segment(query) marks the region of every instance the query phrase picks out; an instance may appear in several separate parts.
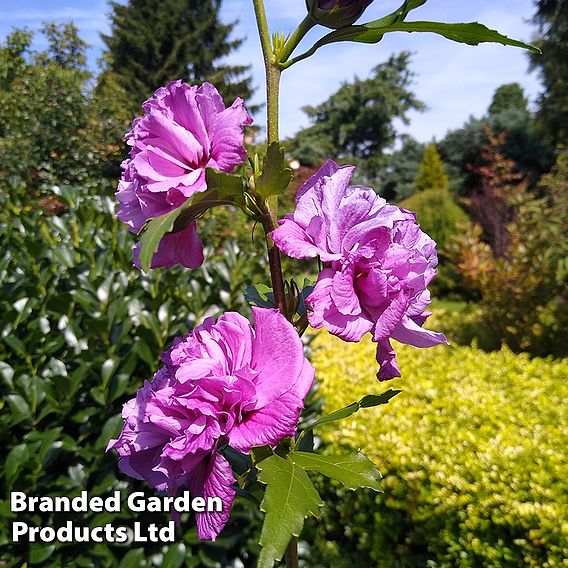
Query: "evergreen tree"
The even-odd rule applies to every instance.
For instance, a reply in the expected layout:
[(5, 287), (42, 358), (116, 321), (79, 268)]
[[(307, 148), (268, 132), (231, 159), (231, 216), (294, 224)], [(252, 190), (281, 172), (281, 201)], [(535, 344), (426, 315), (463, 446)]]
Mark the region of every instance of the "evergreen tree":
[(181, 79), (190, 83), (213, 82), (229, 105), (238, 95), (248, 101), (252, 95), (251, 78), (246, 74), (251, 66), (229, 66), (220, 61), (240, 46), (243, 39), (229, 39), (235, 23), (223, 24), (220, 19), (221, 0), (129, 0), (127, 4), (111, 1), (111, 33), (102, 37), (108, 48), (108, 72), (115, 74), (123, 88), (131, 95), (133, 112), (158, 88), (172, 80)]
[(417, 99), (410, 89), (414, 75), (409, 68), (411, 54), (406, 51), (390, 57), (388, 61), (373, 68), (371, 77), (364, 79), (355, 78), (354, 82), (345, 82), (336, 93), (318, 106), (307, 106), (303, 108), (313, 125), (301, 130), (288, 145), (291, 154), (305, 164), (314, 166), (327, 158), (347, 160), (358, 165), (357, 182), (376, 186), (378, 177), (388, 161), (384, 151), (393, 147), (396, 137), (394, 122), (396, 118), (408, 124), (407, 112), (411, 110), (424, 110), (424, 104)]
[(489, 115), (493, 116), (512, 109), (520, 110), (526, 113), (528, 112), (528, 102), (524, 94), (523, 88), (517, 83), (510, 83), (503, 85), (496, 90), (493, 96), (492, 102), (489, 108)]
[(531, 66), (539, 70), (544, 89), (538, 102), (539, 107), (538, 117), (554, 144), (568, 145), (568, 0), (537, 0), (535, 4), (537, 9), (533, 21), (538, 27), (540, 37), (534, 42), (542, 51), (542, 55), (535, 54), (531, 56)]
[(426, 148), (415, 179), (415, 184), (418, 191), (432, 189), (447, 190), (448, 186), (448, 177), (445, 170), (443, 162), (434, 143), (429, 143)]
[(417, 141), (408, 134), (401, 135), (401, 147), (389, 156), (389, 162), (385, 170), (381, 172), (381, 184), (380, 195), (389, 201), (400, 201), (412, 195), (416, 192), (416, 188), (414, 180), (425, 151), (425, 145)]

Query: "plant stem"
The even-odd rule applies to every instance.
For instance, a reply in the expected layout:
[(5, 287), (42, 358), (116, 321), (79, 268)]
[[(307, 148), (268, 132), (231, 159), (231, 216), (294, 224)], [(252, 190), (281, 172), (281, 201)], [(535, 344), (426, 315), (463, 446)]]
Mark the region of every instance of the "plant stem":
[[(271, 43), (263, 0), (253, 0), (254, 7), (260, 38), (265, 66), (266, 76), (267, 120), (267, 141), (269, 145), (279, 141), (279, 91), (281, 71), (276, 62)], [(275, 305), (283, 315), (286, 315), (286, 309), (284, 283), (279, 250), (267, 234), (276, 227), (278, 216), (278, 196), (270, 196), (267, 201), (267, 211), (262, 222), (266, 235), (269, 262)]]
[(310, 14), (308, 14), (289, 38), (278, 55), (278, 64), (284, 64), (290, 56), (303, 38), (315, 24)]
[(292, 538), (286, 550), (285, 555), (285, 563), (287, 568), (298, 568), (299, 564), (298, 559), (298, 541), (296, 537), (292, 537)]
[[(267, 139), (268, 145), (279, 142), (279, 91), (281, 70), (274, 54), (271, 43), (263, 0), (252, 0), (254, 6), (264, 59), (266, 74), (267, 113)], [(279, 251), (268, 234), (276, 225), (278, 217), (278, 196), (270, 196), (267, 201), (267, 209), (262, 222), (266, 237), (270, 270), (275, 303), (280, 312), (286, 316), (286, 308), (284, 284)], [(293, 536), (288, 545), (285, 555), (285, 563), (287, 568), (298, 568), (298, 558), (297, 539)]]

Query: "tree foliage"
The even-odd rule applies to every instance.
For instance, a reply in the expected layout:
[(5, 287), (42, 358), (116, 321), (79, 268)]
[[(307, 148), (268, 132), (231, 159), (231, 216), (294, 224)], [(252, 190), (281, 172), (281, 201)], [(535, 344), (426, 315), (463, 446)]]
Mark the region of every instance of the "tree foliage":
[(483, 239), (480, 226), (473, 226), (468, 233), (460, 237), (452, 248), (454, 259), (466, 285), (480, 294), (483, 326), (491, 333), (516, 351), (527, 351), (533, 354), (565, 356), (568, 352), (565, 337), (568, 320), (568, 244), (564, 236), (568, 220), (568, 151), (559, 157), (553, 172), (543, 177), (540, 184), (545, 197), (539, 199), (529, 193), (513, 193), (505, 203), (515, 212), (515, 217), (507, 227), (507, 246), (498, 256)]
[(290, 149), (292, 155), (303, 163), (311, 165), (328, 158), (350, 159), (360, 166), (359, 174), (368, 178), (377, 176), (380, 165), (384, 164), (384, 151), (392, 147), (396, 139), (394, 120), (398, 118), (404, 123), (408, 123), (407, 113), (411, 110), (423, 110), (424, 106), (410, 90), (414, 74), (409, 69), (411, 53), (404, 52), (391, 56), (388, 61), (376, 66), (368, 79), (355, 78), (353, 82), (346, 82), (327, 100), (316, 106), (307, 106), (303, 108), (313, 125), (300, 131), (291, 142)]
[(46, 51), (36, 52), (31, 51), (32, 32), (14, 30), (0, 48), (0, 181), (16, 175), (30, 189), (40, 189), (48, 185), (66, 183), (81, 183), (85, 185), (91, 180), (103, 177), (109, 167), (119, 162), (123, 146), (122, 136), (130, 116), (121, 104), (121, 91), (117, 84), (90, 90), (91, 75), (86, 68), (86, 44), (79, 36), (74, 24), (46, 24), (42, 31), (48, 44)]
[(538, 29), (538, 37), (534, 43), (542, 50), (542, 55), (530, 54), (531, 67), (538, 69), (544, 90), (538, 101), (538, 117), (542, 124), (544, 133), (549, 136), (554, 144), (568, 145), (568, 68), (568, 0), (535, 0), (536, 12), (533, 21)]
[(249, 66), (225, 64), (222, 60), (241, 45), (243, 39), (230, 39), (235, 23), (224, 24), (220, 18), (221, 0), (130, 0), (126, 4), (119, 2), (111, 2), (111, 32), (102, 36), (108, 48), (108, 72), (115, 74), (120, 84), (130, 94), (132, 111), (136, 112), (142, 102), (152, 94), (157, 88), (177, 79), (192, 83), (213, 82), (229, 104), (238, 96), (248, 101), (253, 92), (248, 74)]
[(506, 133), (495, 134), (487, 127), (486, 134), (489, 141), (482, 149), (480, 165), (471, 165), (470, 168), (476, 179), (468, 200), (469, 213), (473, 221), (481, 226), (483, 233), (483, 237), (497, 257), (505, 256), (510, 240), (508, 225), (514, 221), (516, 213), (515, 199), (526, 193), (527, 183), (523, 175), (516, 171), (515, 162), (507, 158), (501, 151), (506, 138)]
[(426, 148), (415, 179), (416, 190), (421, 191), (435, 189), (445, 191), (448, 187), (448, 179), (443, 162), (438, 152), (435, 143), (430, 143)]
[(528, 102), (525, 96), (524, 91), (518, 83), (511, 83), (500, 86), (494, 93), (493, 98), (488, 110), (490, 116), (496, 115), (510, 109), (518, 109), (527, 112), (528, 110)]
[(486, 133), (487, 126), (495, 133), (506, 132), (506, 138), (501, 150), (505, 157), (515, 162), (517, 170), (526, 176), (530, 188), (534, 190), (541, 175), (549, 171), (554, 163), (554, 150), (547, 139), (543, 137), (538, 121), (534, 119), (527, 107), (524, 94), (511, 84), (500, 87), (496, 90), (488, 114), (480, 118), (471, 117), (461, 128), (451, 131), (436, 145), (446, 165), (452, 191), (468, 196), (477, 182), (476, 176), (472, 174), (471, 166), (479, 167), (483, 164), (482, 149), (489, 141)]

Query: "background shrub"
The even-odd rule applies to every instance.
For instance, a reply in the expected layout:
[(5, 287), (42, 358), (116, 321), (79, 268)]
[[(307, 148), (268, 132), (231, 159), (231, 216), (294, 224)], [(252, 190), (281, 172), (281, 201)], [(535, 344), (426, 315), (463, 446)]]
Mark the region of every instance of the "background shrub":
[[(327, 506), (312, 552), (312, 561), (316, 566), (440, 567), (532, 567), (547, 568), (564, 566), (568, 553), (568, 507), (565, 481), (568, 475), (568, 466), (561, 450), (568, 445), (568, 411), (559, 402), (568, 396), (568, 362), (517, 356), (506, 349), (488, 354), (471, 347), (439, 347), (423, 350), (396, 345), (403, 376), (387, 386), (404, 390), (386, 408), (364, 411), (324, 432), (323, 441), (335, 452), (340, 441), (360, 449), (374, 461), (384, 475), (384, 493), (360, 495), (327, 486)], [(381, 392), (369, 364), (376, 346), (369, 341), (355, 346), (323, 333), (313, 341), (314, 359), (327, 412), (337, 409), (370, 392)], [(346, 376), (350, 377), (351, 389), (338, 388)]]

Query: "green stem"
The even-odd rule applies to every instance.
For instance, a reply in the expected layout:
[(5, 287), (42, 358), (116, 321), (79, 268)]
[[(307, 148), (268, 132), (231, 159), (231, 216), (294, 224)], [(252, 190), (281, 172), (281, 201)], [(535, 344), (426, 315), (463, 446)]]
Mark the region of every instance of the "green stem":
[(278, 56), (278, 63), (283, 64), (285, 63), (303, 38), (315, 24), (310, 14), (308, 14), (293, 33), (288, 39)]
[[(279, 141), (279, 91), (281, 70), (276, 62), (271, 43), (263, 0), (253, 0), (254, 8), (259, 32), (266, 72), (267, 123), (267, 141), (269, 145)], [(286, 315), (285, 293), (279, 250), (268, 236), (269, 232), (275, 228), (278, 217), (278, 196), (270, 196), (267, 201), (267, 211), (262, 223), (266, 234), (269, 263), (274, 297), (276, 306), (282, 314)]]

